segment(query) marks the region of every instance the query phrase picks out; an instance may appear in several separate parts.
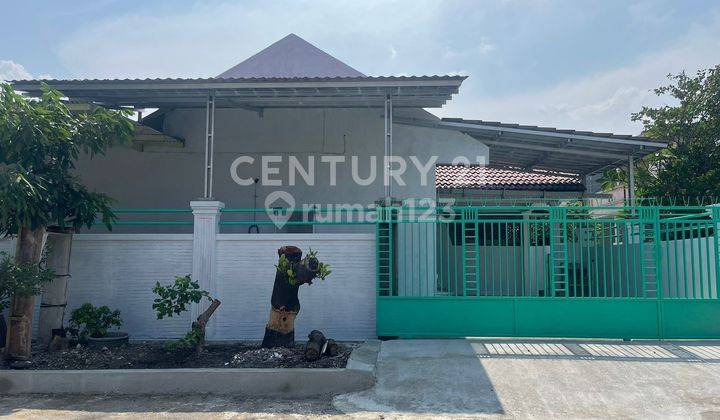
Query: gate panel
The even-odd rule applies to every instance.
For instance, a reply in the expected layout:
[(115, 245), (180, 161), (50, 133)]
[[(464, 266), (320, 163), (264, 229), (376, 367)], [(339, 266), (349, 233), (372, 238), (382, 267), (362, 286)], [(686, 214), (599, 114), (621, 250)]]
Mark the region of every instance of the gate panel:
[(517, 336), (524, 337), (626, 338), (658, 338), (657, 305), (656, 300), (626, 298), (622, 299), (584, 298), (568, 299), (519, 298), (516, 300), (517, 310)]
[(496, 205), (484, 207), (409, 208), (401, 206), (381, 208), (378, 224), (378, 264), (377, 331), (380, 336), (426, 337), (501, 336), (644, 338), (720, 338), (720, 257), (717, 233), (720, 223), (720, 207), (511, 206)]
[(717, 299), (711, 300), (684, 300), (666, 299), (662, 301), (663, 317), (664, 338), (671, 339), (711, 339), (720, 337), (720, 303)]
[(514, 336), (514, 303), (512, 299), (494, 298), (483, 299), (481, 305), (477, 299), (471, 298), (440, 297), (434, 298), (403, 298), (391, 297), (387, 298), (379, 297), (377, 301), (377, 336), (398, 336), (406, 338), (423, 337), (505, 336)]

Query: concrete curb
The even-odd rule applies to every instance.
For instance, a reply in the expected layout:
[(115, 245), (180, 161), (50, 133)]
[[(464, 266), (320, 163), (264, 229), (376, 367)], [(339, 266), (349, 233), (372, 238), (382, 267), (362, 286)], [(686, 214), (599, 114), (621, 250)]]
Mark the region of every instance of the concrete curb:
[(206, 393), (215, 394), (228, 394), (252, 397), (279, 397), (294, 398), (341, 394), (367, 389), (375, 383), (375, 365), (379, 345), (374, 340), (363, 344), (353, 351), (346, 368), (335, 369), (309, 368), (275, 369), (216, 368), (212, 369), (129, 369), (107, 370), (0, 370), (0, 394), (52, 393), (57, 394), (107, 394), (130, 395), (173, 395)]

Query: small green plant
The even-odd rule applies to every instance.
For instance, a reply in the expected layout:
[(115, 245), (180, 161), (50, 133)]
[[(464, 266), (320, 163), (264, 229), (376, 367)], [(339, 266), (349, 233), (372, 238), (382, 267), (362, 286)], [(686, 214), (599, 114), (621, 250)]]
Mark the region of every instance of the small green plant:
[(43, 266), (46, 259), (42, 259), (40, 265), (25, 263), (18, 263), (5, 252), (0, 252), (0, 311), (7, 308), (13, 295), (32, 296), (40, 294), (42, 285), (53, 280), (55, 276), (54, 271)]
[[(323, 280), (333, 272), (329, 269), (331, 265), (320, 262), (319, 263), (317, 278)], [(317, 251), (313, 251), (310, 247), (308, 254), (309, 257), (316, 258), (317, 260)]]
[[(297, 278), (297, 274), (293, 265), (284, 254), (279, 257), (278, 264), (274, 267), (279, 271), (287, 274), (289, 283), (294, 286), (298, 284)], [(318, 269), (316, 277), (323, 280), (333, 272), (330, 269), (330, 265), (318, 261)], [(317, 251), (314, 251), (310, 248), (306, 258), (313, 258), (317, 259)]]
[(85, 340), (89, 337), (96, 338), (101, 338), (107, 336), (108, 330), (113, 326), (121, 327), (122, 321), (119, 310), (111, 310), (107, 305), (96, 307), (90, 303), (84, 303), (82, 306), (72, 311), (69, 323), (71, 327), (78, 330), (77, 336), (81, 340)]
[[(212, 302), (213, 300), (207, 291), (202, 290), (197, 282), (192, 280), (190, 275), (184, 276), (176, 276), (174, 282), (169, 285), (161, 285), (158, 281), (152, 291), (158, 296), (154, 301), (152, 307), (155, 311), (158, 320), (180, 314), (188, 309), (188, 305), (192, 303), (196, 304), (205, 298)], [(169, 347), (187, 348), (192, 347), (196, 347), (204, 341), (204, 333), (200, 327), (194, 323), (191, 329), (184, 337), (177, 341), (168, 343)]]

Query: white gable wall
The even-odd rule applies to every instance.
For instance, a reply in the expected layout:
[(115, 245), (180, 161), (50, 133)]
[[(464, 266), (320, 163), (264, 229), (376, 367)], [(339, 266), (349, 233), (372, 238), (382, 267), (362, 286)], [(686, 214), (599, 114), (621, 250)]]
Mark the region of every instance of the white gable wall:
[[(382, 182), (383, 126), (382, 110), (374, 109), (267, 109), (261, 119), (256, 112), (237, 109), (217, 109), (216, 121), (214, 196), (228, 207), (253, 207), (253, 186), (238, 186), (230, 176), (231, 163), (240, 155), (249, 155), (256, 159), (255, 166), (241, 165), (238, 174), (244, 178), (261, 177), (261, 155), (281, 155), (284, 162), (272, 165), (280, 167), (280, 175), (273, 178), (283, 180), (283, 187), (258, 185), (258, 207), (264, 207), (265, 197), (274, 190), (290, 191), (298, 203), (326, 204), (331, 203), (370, 204), (384, 195)], [(189, 201), (202, 196), (205, 122), (205, 109), (187, 109), (168, 112), (165, 121), (165, 134), (185, 139), (185, 148), (166, 148), (161, 151), (137, 151), (128, 146), (114, 147), (107, 155), (91, 159), (83, 158), (78, 166), (84, 180), (91, 188), (107, 193), (117, 200), (117, 207), (132, 208), (187, 208)], [(438, 163), (449, 163), (457, 156), (466, 156), (473, 162), (477, 156), (488, 157), (487, 147), (470, 137), (459, 132), (394, 124), (394, 154), (407, 157), (414, 155), (423, 163), (433, 155), (438, 156)], [(434, 170), (430, 171), (427, 186), (420, 185), (419, 174), (408, 159), (409, 168), (405, 178), (407, 186), (393, 186), (393, 195), (398, 198), (435, 198)], [(288, 185), (288, 155), (296, 156), (305, 166), (308, 156), (315, 156), (315, 186), (307, 186), (299, 176), (295, 186)], [(378, 156), (378, 177), (372, 185), (360, 186), (353, 182), (350, 167), (351, 156), (358, 156), (361, 178), (369, 174), (370, 156)], [(322, 155), (343, 155), (347, 163), (338, 165), (337, 186), (329, 184), (329, 165), (319, 162)]]

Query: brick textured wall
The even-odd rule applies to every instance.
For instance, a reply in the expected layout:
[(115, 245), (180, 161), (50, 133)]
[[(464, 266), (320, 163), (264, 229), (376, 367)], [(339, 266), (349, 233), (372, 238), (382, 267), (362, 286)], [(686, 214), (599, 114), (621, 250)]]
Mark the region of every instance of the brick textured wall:
[[(375, 338), (375, 244), (373, 234), (220, 234), (217, 245), (217, 273), (214, 294), (223, 302), (210, 325), (209, 338), (217, 340), (258, 340), (262, 338), (269, 311), (278, 248), (283, 245), (297, 245), (305, 252), (310, 248), (317, 250), (322, 261), (331, 264), (333, 273), (327, 280), (300, 288), (301, 311), (296, 323), (296, 338), (303, 341), (311, 329), (320, 329), (328, 336), (341, 340)], [(152, 289), (156, 282), (169, 283), (178, 275), (190, 274), (192, 267), (192, 234), (118, 234), (76, 234), (73, 244), (68, 304), (68, 312), (86, 302), (121, 310), (124, 322), (123, 331), (128, 331), (133, 339), (153, 339), (174, 338), (184, 335), (190, 324), (189, 312), (179, 317), (158, 321), (151, 307), (154, 297)], [(13, 241), (0, 241), (0, 251), (13, 251)]]
[(375, 243), (373, 234), (275, 234), (247, 235), (221, 234), (218, 241), (217, 260), (217, 296), (223, 303), (217, 313), (211, 339), (262, 339), (270, 308), (270, 302), (277, 261), (277, 249), (284, 245), (296, 245), (306, 252), (311, 248), (318, 251), (320, 260), (331, 265), (332, 275), (324, 281), (317, 280), (311, 285), (303, 285), (300, 289), (301, 310), (296, 322), (296, 338), (303, 341), (311, 329), (319, 329), (329, 337), (340, 339), (366, 339), (375, 337)]
[(131, 334), (131, 338), (139, 339), (170, 338), (184, 335), (190, 324), (189, 312), (177, 317), (161, 320), (157, 320), (152, 307), (154, 296), (152, 289), (156, 282), (167, 283), (173, 281), (175, 275), (185, 275), (191, 273), (192, 255), (192, 235), (180, 234), (83, 234), (74, 236), (71, 264), (72, 277), (69, 285), (68, 312), (86, 302), (90, 302), (96, 305), (106, 305), (121, 312), (124, 323), (122, 330)]

